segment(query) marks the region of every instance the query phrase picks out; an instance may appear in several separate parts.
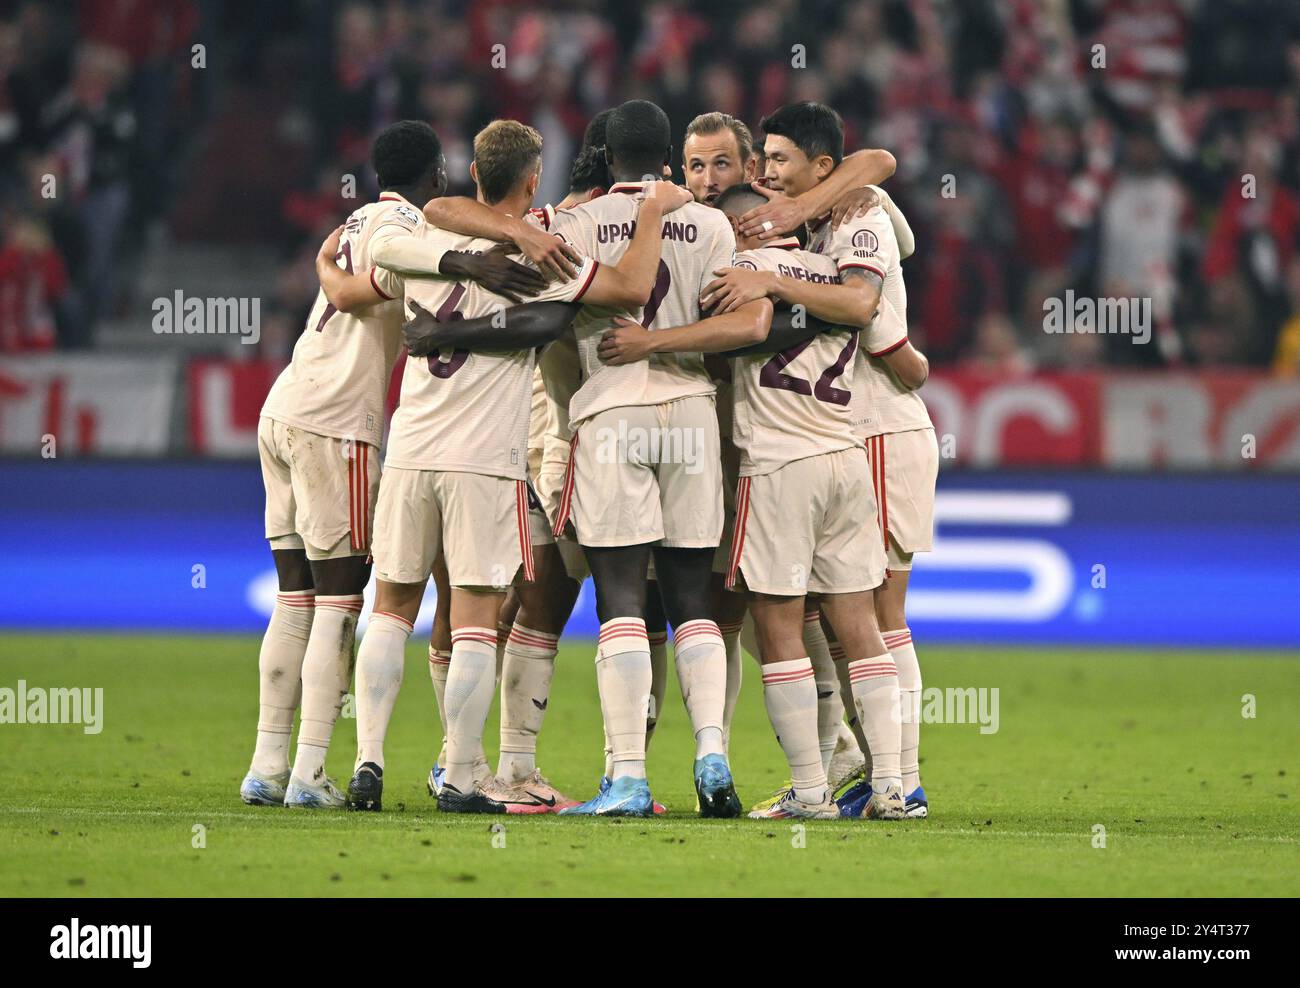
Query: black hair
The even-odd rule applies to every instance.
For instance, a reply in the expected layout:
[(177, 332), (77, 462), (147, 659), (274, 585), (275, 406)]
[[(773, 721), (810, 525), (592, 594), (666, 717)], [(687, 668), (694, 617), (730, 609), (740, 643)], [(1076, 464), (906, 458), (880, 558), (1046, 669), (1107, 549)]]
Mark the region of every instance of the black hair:
[(760, 126), (765, 135), (785, 136), (808, 157), (810, 161), (821, 155), (828, 155), (837, 168), (844, 155), (844, 132), (843, 121), (837, 112), (825, 104), (809, 101), (784, 105), (761, 120)]
[(728, 188), (718, 195), (713, 204), (717, 208), (730, 215), (739, 217), (750, 209), (768, 202), (767, 198), (757, 191), (751, 183), (742, 183)]
[[(718, 195), (712, 205), (727, 215), (738, 218), (753, 208), (764, 204), (769, 201), (762, 193), (758, 192), (752, 183), (742, 183), (728, 188)], [(801, 247), (806, 247), (807, 241), (806, 227), (802, 223), (789, 236), (795, 237)]]
[(614, 108), (609, 108), (595, 115), (589, 123), (584, 133), (582, 148), (596, 147), (603, 150), (607, 142), (607, 129), (609, 118), (614, 112)]
[(582, 149), (571, 166), (569, 192), (577, 194), (587, 193), (596, 188), (608, 189), (611, 183), (608, 164), (605, 159), (605, 150), (603, 146), (587, 146)]
[(442, 156), (441, 142), (430, 124), (413, 120), (403, 120), (388, 126), (376, 138), (372, 148), (371, 159), (381, 190), (415, 185), (437, 168)]
[(631, 100), (622, 104), (611, 113), (606, 126), (607, 157), (612, 162), (616, 159), (625, 175), (614, 177), (629, 178), (650, 175), (658, 179), (671, 155), (671, 127), (668, 117), (658, 105), (644, 100)]

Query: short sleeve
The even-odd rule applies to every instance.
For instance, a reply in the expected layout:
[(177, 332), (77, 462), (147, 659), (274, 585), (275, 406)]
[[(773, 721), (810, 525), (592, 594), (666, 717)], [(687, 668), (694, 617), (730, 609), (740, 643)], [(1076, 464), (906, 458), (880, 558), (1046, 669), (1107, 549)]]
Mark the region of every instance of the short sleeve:
[(579, 302), (590, 287), (596, 275), (599, 265), (593, 258), (586, 257), (574, 278), (564, 281), (551, 281), (540, 294), (529, 299), (529, 301), (548, 301)]
[(872, 271), (883, 280), (891, 266), (898, 263), (898, 243), (888, 214), (881, 207), (874, 207), (864, 216), (843, 222), (833, 232), (825, 254), (834, 260), (842, 276), (856, 270)]
[(863, 348), (871, 357), (882, 357), (902, 347), (908, 340), (906, 320), (882, 293), (877, 310), (871, 322), (863, 332), (861, 338)]
[(373, 288), (386, 300), (401, 298), (404, 294), (404, 279), (402, 275), (383, 267), (373, 265), (370, 271), (370, 281)]

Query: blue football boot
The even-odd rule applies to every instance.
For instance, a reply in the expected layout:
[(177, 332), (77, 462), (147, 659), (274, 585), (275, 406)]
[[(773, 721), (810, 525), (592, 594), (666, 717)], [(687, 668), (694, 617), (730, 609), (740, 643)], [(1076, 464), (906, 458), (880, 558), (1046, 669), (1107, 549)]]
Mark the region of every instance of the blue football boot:
[(725, 756), (720, 754), (710, 754), (694, 761), (694, 778), (700, 816), (706, 818), (735, 818), (741, 815), (742, 809)]
[(926, 818), (928, 814), (928, 802), (923, 787), (919, 786), (905, 797), (905, 817), (910, 818)]
[(651, 817), (654, 813), (654, 802), (646, 780), (627, 777), (620, 777), (612, 781), (607, 788), (603, 786), (597, 796), (587, 802), (560, 810), (560, 815), (582, 815), (624, 817)]
[(872, 795), (872, 790), (869, 780), (863, 779), (848, 790), (836, 800), (842, 818), (860, 818), (864, 809)]

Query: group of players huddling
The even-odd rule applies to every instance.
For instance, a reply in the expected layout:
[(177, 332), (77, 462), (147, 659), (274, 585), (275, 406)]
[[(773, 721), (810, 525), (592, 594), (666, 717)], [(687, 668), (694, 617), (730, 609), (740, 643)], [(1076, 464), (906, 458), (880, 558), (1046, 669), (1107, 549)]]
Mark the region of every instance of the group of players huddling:
[[(829, 106), (788, 104), (762, 120), (763, 148), (727, 113), (706, 113), (689, 124), (682, 157), (687, 189), (671, 184), (670, 121), (656, 104), (634, 99), (591, 121), (563, 202), (536, 208), (542, 137), (519, 121), (496, 120), (476, 135), (471, 173), (478, 199), (450, 198), (439, 138), (427, 124), (404, 120), (379, 134), (371, 154), (382, 195), (353, 212), (317, 256), (321, 291), (292, 357), (263, 406), (258, 438), (267, 499), (266, 526), (281, 589), (260, 652), (260, 712), (255, 753), (240, 794), (250, 804), (380, 810), (386, 732), (402, 679), (404, 650), (431, 575), (439, 593), (428, 659), (445, 738), (427, 783), (442, 812), (647, 816), (664, 810), (651, 796), (644, 766), (664, 695), (669, 625), (679, 681), (695, 740), (694, 781), (700, 816), (733, 818), (742, 812), (728, 761), (730, 726), (742, 680), (742, 647), (760, 660), (766, 709), (789, 765), (790, 783), (749, 813), (761, 818), (926, 817), (918, 766), (921, 675), (903, 610), (913, 553), (931, 549), (938, 446), (919, 395), (929, 364), (908, 342), (901, 261), (915, 249), (908, 223), (880, 186), (895, 169), (888, 152), (866, 149), (844, 157), (842, 121)], [(588, 574), (593, 578), (600, 629), (595, 661), (605, 732), (605, 770), (595, 797), (581, 803), (556, 791), (534, 760), (561, 635)], [(373, 560), (377, 584), (374, 609), (355, 657), (357, 766), (345, 794), (324, 774), (325, 751), (352, 678), (355, 630)], [(403, 342), (408, 354), (379, 476), (387, 383)], [(481, 735), (500, 683), (500, 761), (492, 772)], [(288, 742), (297, 709), (302, 715), (292, 767)]]

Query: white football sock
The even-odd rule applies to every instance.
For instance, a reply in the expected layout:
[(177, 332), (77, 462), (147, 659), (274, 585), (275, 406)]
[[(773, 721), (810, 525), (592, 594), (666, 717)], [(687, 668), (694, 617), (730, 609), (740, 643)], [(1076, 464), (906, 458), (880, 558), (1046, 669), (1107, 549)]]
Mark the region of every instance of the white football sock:
[(278, 776), (289, 769), (288, 752), (293, 719), (301, 697), (301, 671), (313, 621), (315, 590), (278, 592), (259, 653), (259, 717), (255, 750), (250, 767), (263, 775)]
[(828, 785), (819, 750), (817, 728), (817, 700), (815, 679), (811, 661), (804, 658), (764, 664), (762, 672), (765, 703), (769, 718), (788, 762), (796, 798), (809, 803), (820, 804), (826, 799)]
[(848, 660), (843, 648), (835, 641), (830, 642), (830, 651), (840, 685), (841, 700), (845, 708), (845, 718), (858, 748), (864, 756), (866, 774), (870, 777), (872, 762), (871, 754), (853, 696), (853, 692), (849, 677)]
[(604, 720), (610, 741), (611, 754), (608, 775), (611, 779), (623, 777), (645, 778), (645, 729), (651, 693), (651, 666), (649, 645), (643, 619), (624, 616), (603, 622), (600, 629), (596, 661), (597, 678)]
[(647, 751), (654, 733), (661, 711), (666, 688), (667, 664), (667, 632), (663, 631), (647, 632), (651, 664), (651, 688), (646, 727), (646, 743)]
[(324, 777), (324, 765), (334, 725), (351, 680), (357, 622), (363, 603), (362, 594), (333, 596), (321, 595), (317, 596), (315, 616), (302, 668), (302, 713), (293, 773), (299, 781), (317, 782)]
[(829, 772), (830, 762), (834, 754), (838, 739), (839, 729), (843, 721), (844, 707), (840, 695), (839, 679), (831, 656), (830, 647), (822, 628), (819, 613), (805, 615), (803, 630), (803, 641), (814, 669), (818, 702), (818, 729), (819, 745), (824, 771)]
[(447, 718), (447, 768), (446, 782), (462, 793), (470, 792), (477, 777), (476, 772), (482, 751), (482, 737), (486, 718), (490, 708), (495, 686), (496, 636), (491, 628), (463, 627), (452, 630), (452, 652), (447, 681), (445, 699)]
[(558, 636), (524, 627), (516, 622), (506, 643), (501, 681), (500, 755), (497, 776), (508, 783), (521, 781), (531, 775), (536, 768), (536, 744), (548, 703), (558, 645)]
[(443, 733), (441, 742), (435, 760), (435, 765), (445, 768), (446, 742), (446, 729), (445, 692), (448, 668), (450, 663), (451, 650), (435, 649), (431, 642), (429, 649), (429, 660), (430, 676), (434, 689), (440, 724)]
[(854, 700), (872, 759), (871, 782), (873, 790), (879, 792), (891, 785), (901, 786), (901, 719), (899, 713), (899, 677), (893, 658), (887, 653), (879, 656), (854, 660), (847, 665)]
[(725, 647), (717, 625), (712, 619), (698, 619), (685, 622), (675, 629), (675, 658), (680, 688), (693, 727), (696, 744), (695, 759), (712, 754), (725, 754), (723, 730), (727, 669)]
[(729, 753), (731, 727), (743, 679), (743, 665), (741, 654), (740, 638), (743, 625), (743, 620), (718, 627), (722, 636), (726, 659), (726, 675), (723, 717), (723, 736), (724, 749)]
[(356, 767), (371, 761), (383, 769), (383, 743), (403, 677), (405, 645), (412, 629), (411, 623), (397, 615), (385, 612), (372, 612), (367, 628), (358, 651), (356, 669), (357, 723), (358, 751)]
[(910, 631), (905, 627), (896, 631), (882, 631), (882, 637), (896, 663), (899, 679), (901, 720), (901, 767), (903, 791), (906, 796), (920, 786), (919, 762), (920, 707), (922, 692), (922, 676)]

